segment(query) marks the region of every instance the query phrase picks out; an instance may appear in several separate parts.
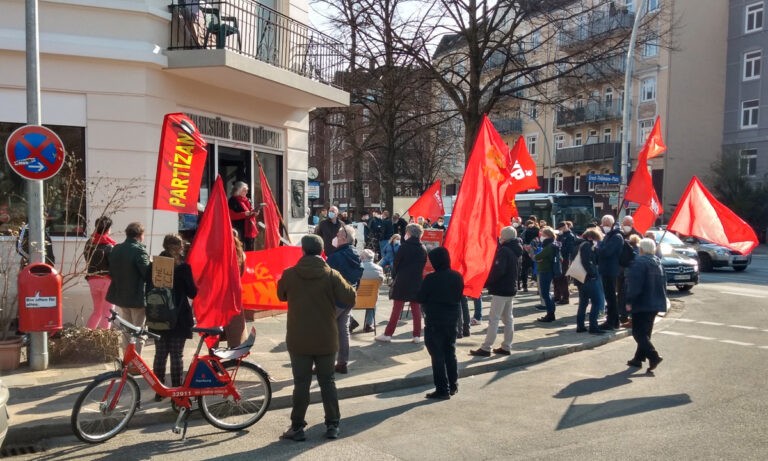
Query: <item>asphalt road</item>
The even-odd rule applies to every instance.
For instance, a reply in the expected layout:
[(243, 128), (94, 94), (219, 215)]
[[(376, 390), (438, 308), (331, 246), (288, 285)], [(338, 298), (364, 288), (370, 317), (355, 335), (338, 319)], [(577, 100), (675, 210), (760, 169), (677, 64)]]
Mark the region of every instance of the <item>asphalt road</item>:
[(197, 417), (191, 425), (186, 442), (171, 433), (168, 425), (134, 428), (101, 445), (88, 446), (71, 437), (47, 440), (39, 453), (11, 459), (87, 460), (92, 459), (157, 459), (168, 456), (183, 456), (185, 460), (204, 459), (384, 459), (428, 460), (465, 459), (583, 459), (768, 460), (768, 386), (765, 371), (768, 355), (768, 257), (756, 257), (747, 272), (718, 271), (702, 275), (702, 283), (689, 294), (670, 293), (685, 300), (683, 311), (673, 313), (656, 329), (655, 344), (665, 359), (653, 377), (624, 365), (635, 349), (631, 338), (528, 367), (468, 378), (460, 381), (460, 393), (450, 401), (431, 402), (424, 399), (425, 387), (351, 399), (342, 401), (342, 438), (333, 442), (323, 439), (322, 406), (310, 406), (307, 442), (278, 441), (278, 435), (287, 427), (289, 410), (270, 411), (257, 425), (240, 433), (224, 433), (213, 428)]

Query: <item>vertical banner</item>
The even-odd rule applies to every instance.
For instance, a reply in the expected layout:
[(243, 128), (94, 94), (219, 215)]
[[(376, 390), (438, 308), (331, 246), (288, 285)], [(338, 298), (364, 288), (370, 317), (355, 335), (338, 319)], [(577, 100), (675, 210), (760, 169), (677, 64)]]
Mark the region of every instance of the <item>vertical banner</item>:
[(161, 136), (155, 186), (153, 209), (173, 211), (179, 213), (196, 214), (201, 181), (207, 155), (207, 144), (192, 121), (185, 115), (181, 113), (165, 114)]
[(260, 183), (262, 192), (263, 206), (261, 210), (264, 222), (266, 228), (264, 232), (264, 249), (276, 248), (280, 246), (280, 222), (281, 220), (277, 205), (276, 203), (262, 166), (259, 163)]
[(246, 270), (242, 277), (242, 301), (244, 309), (257, 310), (286, 310), (288, 304), (277, 299), (277, 282), (281, 277), (284, 270), (297, 264), (303, 253), (301, 247), (291, 246), (281, 246), (275, 248), (258, 251), (251, 251), (245, 252), (246, 258)]

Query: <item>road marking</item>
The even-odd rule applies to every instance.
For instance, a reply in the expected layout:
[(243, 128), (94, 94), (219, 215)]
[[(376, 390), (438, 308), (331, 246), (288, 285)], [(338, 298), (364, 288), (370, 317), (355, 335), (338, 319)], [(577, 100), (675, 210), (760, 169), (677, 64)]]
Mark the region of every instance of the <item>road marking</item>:
[(756, 330), (759, 328), (752, 326), (734, 325), (728, 325), (729, 327), (742, 329), (751, 330)]
[(703, 321), (699, 321), (698, 323), (706, 325), (718, 326), (722, 326), (724, 325), (723, 323), (715, 322)]
[(742, 342), (738, 341), (728, 340), (718, 340), (723, 343), (736, 345), (745, 346), (755, 346), (755, 344), (751, 343)]
[(687, 336), (683, 333), (671, 331), (665, 330), (658, 333), (663, 334), (675, 336)]
[(760, 295), (754, 295), (750, 294), (742, 293), (727, 291), (721, 291), (721, 293), (747, 297), (756, 298), (765, 298), (768, 296)]
[(692, 323), (698, 322), (696, 320), (692, 319), (687, 319), (681, 318), (676, 320), (679, 322), (683, 322)]
[(713, 326), (725, 326), (730, 328), (734, 328), (738, 329), (755, 331), (768, 332), (768, 329), (760, 329), (760, 327), (745, 325), (738, 325), (726, 324), (718, 322), (704, 321), (698, 321), (694, 319), (675, 319), (679, 322), (692, 323), (697, 323), (702, 325)]
[(719, 339), (711, 337), (702, 336), (696, 335), (687, 335), (683, 333), (668, 330), (667, 330), (657, 332), (660, 334), (675, 336), (681, 336), (686, 338), (693, 339), (712, 341), (712, 340), (720, 342), (726, 344), (749, 347), (755, 347), (761, 349), (768, 350), (768, 346), (757, 346), (756, 344), (752, 343), (737, 341), (725, 339)]
[(709, 340), (714, 340), (717, 338), (703, 336), (693, 335), (687, 335), (686, 337), (694, 339)]

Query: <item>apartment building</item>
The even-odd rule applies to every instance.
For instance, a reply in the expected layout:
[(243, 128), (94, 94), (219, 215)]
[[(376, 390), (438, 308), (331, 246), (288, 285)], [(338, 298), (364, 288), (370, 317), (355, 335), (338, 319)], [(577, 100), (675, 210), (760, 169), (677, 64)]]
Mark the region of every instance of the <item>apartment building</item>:
[(768, 100), (768, 87), (763, 85), (762, 59), (763, 51), (768, 49), (768, 32), (765, 27), (765, 1), (743, 0), (730, 0), (728, 17), (728, 50), (727, 55), (725, 105), (723, 132), (723, 151), (738, 152), (740, 173), (745, 177), (754, 180), (764, 180), (768, 174), (768, 118), (760, 113)]
[[(342, 63), (339, 43), (307, 26), (308, 0), (233, 0), (221, 1), (157, 0), (39, 0), (39, 10), (42, 122), (60, 135), (69, 155), (80, 160), (75, 169), (75, 180), (102, 185), (81, 204), (67, 204), (51, 196), (47, 210), (57, 259), (66, 272), (77, 256), (65, 251), (66, 242), (82, 241), (113, 191), (130, 183), (139, 186), (113, 218), (115, 239), (122, 240), (124, 227), (131, 221), (142, 221), (147, 229), (146, 241), (153, 254), (159, 253), (163, 235), (194, 224), (195, 218), (151, 209), (161, 125), (165, 113), (178, 112), (188, 113), (208, 142), (208, 158), (199, 200), (205, 205), (215, 177), (220, 174), (228, 186), (239, 180), (249, 184), (256, 204), (261, 200), (258, 163), (262, 165), (293, 240), (306, 231), (309, 110), (318, 107), (347, 106), (350, 95), (333, 84), (333, 76)], [(0, 150), (11, 132), (26, 122), (25, 95), (25, 14), (23, 1), (1, 0), (0, 27)], [(0, 207), (13, 219), (24, 220), (24, 182), (3, 164), (0, 177)], [(66, 293), (65, 321), (72, 321), (83, 306), (91, 306), (85, 282)]]

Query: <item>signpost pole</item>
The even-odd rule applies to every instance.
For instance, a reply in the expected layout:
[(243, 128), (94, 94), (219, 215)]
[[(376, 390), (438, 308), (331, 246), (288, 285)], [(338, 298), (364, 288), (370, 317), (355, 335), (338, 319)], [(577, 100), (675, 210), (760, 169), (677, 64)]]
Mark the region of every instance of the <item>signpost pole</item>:
[[(26, 59), (27, 109), (27, 124), (32, 125), (41, 125), (39, 53), (38, 0), (25, 0)], [(28, 232), (30, 263), (45, 263), (43, 195), (43, 181), (27, 179), (28, 223)], [(30, 332), (29, 361), (32, 370), (44, 370), (48, 368), (48, 340), (47, 332)]]

